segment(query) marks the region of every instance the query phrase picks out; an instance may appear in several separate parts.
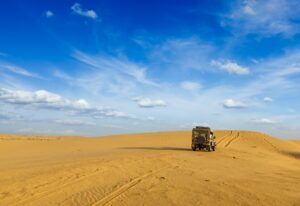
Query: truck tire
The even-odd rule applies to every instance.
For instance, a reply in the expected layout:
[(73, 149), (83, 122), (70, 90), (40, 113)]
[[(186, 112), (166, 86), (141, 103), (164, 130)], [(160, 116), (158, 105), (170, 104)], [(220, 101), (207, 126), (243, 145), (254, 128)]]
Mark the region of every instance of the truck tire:
[(196, 146), (192, 146), (192, 150), (195, 151), (196, 151)]

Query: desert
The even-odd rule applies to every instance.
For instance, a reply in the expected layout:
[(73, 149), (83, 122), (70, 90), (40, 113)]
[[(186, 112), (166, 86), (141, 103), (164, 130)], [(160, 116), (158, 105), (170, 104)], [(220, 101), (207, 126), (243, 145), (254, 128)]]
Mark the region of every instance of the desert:
[(0, 206), (219, 206), (300, 206), (300, 0), (80, 0), (2, 0), (0, 7)]
[(217, 130), (216, 134), (217, 150), (213, 152), (191, 150), (191, 131), (156, 132), (150, 133), (116, 135), (103, 137), (41, 136), (0, 135), (0, 205), (279, 205), (300, 205), (300, 142), (296, 140), (287, 140), (272, 137), (266, 134), (252, 131), (224, 130)]

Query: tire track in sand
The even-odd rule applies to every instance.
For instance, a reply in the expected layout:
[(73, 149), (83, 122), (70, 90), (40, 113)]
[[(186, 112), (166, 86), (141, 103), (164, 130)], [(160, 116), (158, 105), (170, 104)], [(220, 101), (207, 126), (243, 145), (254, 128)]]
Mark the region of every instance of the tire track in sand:
[(229, 134), (227, 134), (220, 138), (221, 139), (217, 142), (217, 146), (218, 145), (226, 139), (228, 138), (226, 137), (230, 137), (233, 133), (232, 129)]
[(68, 182), (62, 184), (53, 189), (42, 191), (33, 195), (33, 196), (25, 198), (11, 205), (17, 206), (20, 205), (24, 205), (24, 204), (29, 202), (33, 200), (41, 199), (42, 198), (50, 195), (53, 194), (58, 191), (57, 188), (63, 189), (62, 188), (68, 187), (73, 184), (76, 183), (77, 183), (91, 177), (100, 173), (103, 172), (101, 169), (97, 168), (95, 171), (87, 174), (83, 174), (81, 177), (73, 179), (72, 181), (68, 180)]
[(237, 132), (236, 136), (235, 136), (230, 140), (226, 143), (224, 147), (226, 148), (231, 145), (234, 141), (238, 140), (240, 136), (240, 132)]
[(262, 135), (262, 139), (268, 144), (276, 151), (280, 153), (281, 153), (281, 150), (268, 140), (266, 139), (267, 135), (264, 135), (263, 137)]
[[(69, 187), (74, 184), (78, 183), (101, 173), (105, 171), (101, 170), (103, 169), (97, 168), (92, 172), (86, 173), (79, 177), (75, 177), (75, 179), (67, 180), (67, 182), (65, 182), (54, 188), (52, 188), (48, 190), (41, 191), (32, 195), (32, 196), (24, 198), (10, 205), (17, 206), (27, 204), (31, 202), (32, 201), (38, 200), (53, 194), (57, 192), (57, 188), (59, 187), (61, 189), (67, 187)], [(150, 175), (160, 171), (160, 170), (168, 168), (168, 167), (164, 168), (161, 168), (150, 173)], [(149, 176), (148, 173), (145, 175)], [(169, 167), (171, 167), (170, 165)], [(58, 180), (57, 182), (59, 182)]]
[[(145, 179), (163, 170), (168, 169), (173, 167), (171, 166), (167, 166), (169, 167), (164, 167), (154, 171), (146, 173), (138, 177), (123, 185), (119, 188), (113, 191), (106, 196), (91, 205), (92, 206), (102, 206), (107, 204), (120, 196), (125, 193), (129, 190), (137, 185)], [(177, 166), (173, 166), (174, 168)]]

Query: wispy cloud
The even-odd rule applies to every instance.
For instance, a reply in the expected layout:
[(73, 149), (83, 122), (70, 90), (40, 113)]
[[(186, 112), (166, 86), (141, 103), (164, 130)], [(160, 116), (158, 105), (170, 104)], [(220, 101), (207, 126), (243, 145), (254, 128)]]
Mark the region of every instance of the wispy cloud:
[(256, 13), (253, 9), (252, 7), (249, 3), (245, 5), (244, 4), (243, 11), (244, 13), (250, 15), (256, 15)]
[(274, 124), (278, 122), (276, 121), (271, 119), (265, 118), (260, 118), (258, 119), (254, 119), (253, 121), (254, 123), (263, 124)]
[(93, 122), (90, 122), (81, 120), (67, 119), (63, 119), (61, 120), (56, 120), (55, 122), (59, 124), (74, 126), (74, 125), (77, 126), (92, 126), (97, 124)]
[(149, 116), (145, 119), (152, 121), (156, 120), (156, 118), (151, 116)]
[(216, 51), (215, 47), (207, 43), (203, 42), (199, 39), (195, 37), (191, 38), (181, 39), (170, 39), (166, 41), (161, 44), (154, 47), (151, 53), (150, 57), (152, 61), (157, 62), (157, 66), (161, 66), (165, 69), (170, 69), (170, 72), (178, 72), (189, 69), (201, 71), (209, 70), (207, 60), (211, 58), (216, 55)]
[(53, 75), (58, 78), (65, 80), (70, 80), (70, 81), (74, 79), (71, 77), (71, 76), (60, 70), (56, 70), (58, 69), (54, 70)]
[(17, 130), (17, 133), (21, 134), (40, 135), (78, 135), (78, 132), (77, 132), (73, 129), (58, 130), (52, 129), (37, 129), (31, 128), (25, 127), (27, 128), (21, 128)]
[(248, 68), (239, 65), (235, 62), (233, 62), (229, 60), (224, 61), (220, 61), (212, 60), (211, 63), (211, 65), (216, 67), (221, 70), (225, 71), (229, 73), (241, 75), (246, 75), (250, 73)]
[(137, 102), (138, 106), (141, 107), (146, 108), (159, 107), (163, 107), (167, 106), (167, 103), (165, 101), (158, 99), (155, 100), (153, 99), (142, 97), (137, 97), (133, 98), (133, 101)]
[(223, 26), (232, 28), (235, 34), (245, 34), (254, 33), (262, 35), (273, 35), (281, 33), (287, 36), (294, 35), (300, 31), (299, 23), (293, 19), (297, 19), (298, 14), (298, 10), (294, 8), (299, 8), (300, 4), (298, 0), (246, 0), (244, 1), (236, 1), (227, 17), (222, 22)]
[(71, 55), (75, 58), (75, 59), (92, 67), (99, 70), (105, 71), (116, 72), (123, 75), (127, 75), (134, 79), (136, 82), (147, 85), (154, 86), (158, 86), (158, 84), (151, 80), (147, 78), (146, 71), (147, 73), (147, 69), (145, 66), (141, 66), (130, 61), (126, 59), (123, 59), (110, 56), (94, 56), (88, 55), (77, 50)]
[(259, 73), (256, 74), (256, 78), (248, 83), (247, 87), (244, 88), (244, 94), (256, 94), (263, 93), (271, 91), (276, 91), (277, 95), (279, 93), (285, 94), (287, 89), (291, 89), (299, 87), (298, 82), (293, 78), (300, 74), (300, 51), (291, 51), (293, 52), (288, 52), (284, 55), (280, 57), (272, 58), (258, 64), (256, 69), (259, 69)]
[(192, 81), (183, 81), (181, 84), (181, 86), (182, 88), (191, 92), (197, 92), (199, 91), (201, 87), (200, 83)]
[(0, 70), (3, 70), (7, 72), (10, 72), (20, 75), (33, 78), (42, 78), (37, 74), (33, 73), (21, 67), (9, 64), (4, 63), (0, 63)]
[(97, 13), (93, 10), (92, 9), (88, 10), (89, 9), (83, 9), (79, 3), (75, 3), (71, 8), (72, 11), (77, 14), (81, 16), (88, 17), (88, 18), (97, 19), (98, 17)]

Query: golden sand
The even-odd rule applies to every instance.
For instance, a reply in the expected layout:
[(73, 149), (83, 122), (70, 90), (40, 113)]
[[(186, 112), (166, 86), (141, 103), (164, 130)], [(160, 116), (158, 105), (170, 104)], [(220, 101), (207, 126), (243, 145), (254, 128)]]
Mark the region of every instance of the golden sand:
[(94, 138), (68, 137), (48, 137), (0, 135), (0, 205), (8, 206), (15, 205), (115, 205), (228, 205), (289, 205), (300, 206), (300, 141), (292, 141), (274, 138), (257, 132), (237, 131), (217, 131), (217, 152), (194, 151), (190, 150), (191, 136), (191, 131), (177, 131), (175, 132), (166, 132), (124, 135)]

